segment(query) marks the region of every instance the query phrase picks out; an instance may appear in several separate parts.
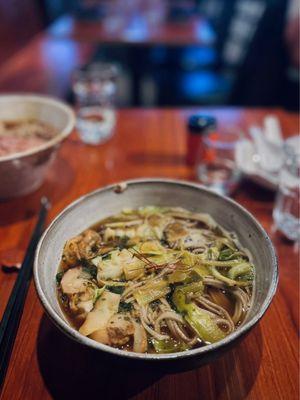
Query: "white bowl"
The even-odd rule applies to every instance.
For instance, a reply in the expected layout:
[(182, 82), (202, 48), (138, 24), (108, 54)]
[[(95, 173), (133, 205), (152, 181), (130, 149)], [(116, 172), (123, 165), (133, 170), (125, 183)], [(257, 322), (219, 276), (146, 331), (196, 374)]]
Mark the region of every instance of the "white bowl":
[[(78, 342), (112, 357), (118, 357), (118, 362), (125, 359), (141, 363), (157, 362), (171, 365), (177, 369), (188, 368), (211, 361), (232, 346), (258, 322), (265, 312), (274, 296), (277, 285), (278, 276), (276, 256), (271, 242), (268, 236), (261, 226), (250, 213), (232, 200), (217, 194), (199, 185), (186, 182), (164, 179), (139, 179), (125, 182), (121, 187), (116, 185), (112, 185), (83, 196), (68, 207), (53, 221), (42, 237), (37, 249), (34, 268), (34, 275), (37, 292), (40, 299), (52, 321), (68, 336)], [(236, 232), (241, 243), (245, 247), (251, 252), (256, 269), (256, 277), (255, 281), (252, 306), (244, 322), (236, 331), (217, 343), (179, 353), (169, 354), (140, 354), (121, 350), (102, 344), (82, 335), (69, 324), (58, 302), (56, 289), (55, 278), (65, 241), (102, 219), (120, 211), (124, 207), (135, 208), (147, 205), (170, 206), (180, 206), (198, 212), (206, 212), (210, 214), (227, 230)]]
[(42, 183), (46, 173), (51, 163), (56, 156), (57, 150), (61, 143), (71, 132), (75, 125), (75, 115), (71, 108), (61, 101), (49, 97), (23, 94), (16, 94), (12, 95), (0, 95), (0, 120), (10, 120), (28, 118), (33, 118), (52, 125), (58, 132), (54, 138), (41, 145), (28, 150), (0, 157), (0, 199), (19, 196), (27, 194), (38, 188)]

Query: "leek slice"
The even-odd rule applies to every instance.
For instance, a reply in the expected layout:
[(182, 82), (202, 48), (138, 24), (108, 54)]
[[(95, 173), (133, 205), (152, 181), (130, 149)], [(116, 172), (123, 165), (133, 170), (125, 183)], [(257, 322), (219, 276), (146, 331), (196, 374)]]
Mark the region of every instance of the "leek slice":
[[(193, 329), (197, 333), (201, 340), (207, 343), (213, 343), (223, 339), (227, 334), (221, 330), (215, 321), (212, 313), (199, 307), (193, 302), (187, 303), (186, 300), (185, 291), (183, 291), (184, 286), (183, 288), (177, 288), (174, 292), (172, 299), (174, 304), (180, 313), (181, 312), (183, 314), (186, 321)], [(185, 286), (190, 286), (190, 290), (192, 284)]]
[(160, 279), (161, 280), (156, 280), (149, 283), (145, 285), (140, 289), (137, 290), (133, 295), (136, 300), (140, 306), (144, 306), (149, 303), (160, 298), (165, 296), (169, 293), (170, 289), (166, 280)]
[(228, 277), (232, 279), (235, 279), (244, 275), (252, 275), (253, 273), (253, 268), (251, 264), (249, 263), (242, 263), (238, 265), (231, 268), (228, 273)]
[(162, 340), (158, 340), (153, 338), (151, 341), (156, 352), (159, 353), (172, 353), (184, 351), (189, 349), (191, 347), (185, 343), (181, 341), (176, 341), (173, 339)]

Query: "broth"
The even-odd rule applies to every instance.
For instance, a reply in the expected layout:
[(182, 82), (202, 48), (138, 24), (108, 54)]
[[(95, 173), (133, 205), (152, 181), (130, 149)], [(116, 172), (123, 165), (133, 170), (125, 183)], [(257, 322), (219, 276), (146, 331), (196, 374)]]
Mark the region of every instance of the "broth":
[(37, 147), (43, 144), (54, 137), (58, 133), (56, 129), (50, 125), (36, 119), (29, 119), (9, 120), (0, 120), (0, 156), (5, 156), (11, 154), (25, 151), (32, 148)]

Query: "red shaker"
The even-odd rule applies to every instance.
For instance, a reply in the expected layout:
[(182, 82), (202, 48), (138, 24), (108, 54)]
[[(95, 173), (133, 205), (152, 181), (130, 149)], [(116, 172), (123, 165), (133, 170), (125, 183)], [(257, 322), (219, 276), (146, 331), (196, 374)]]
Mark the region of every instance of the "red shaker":
[(187, 164), (191, 166), (195, 166), (196, 162), (200, 159), (202, 151), (202, 140), (203, 136), (209, 132), (216, 130), (217, 124), (216, 118), (206, 115), (196, 114), (189, 117), (188, 122), (187, 149), (186, 156), (186, 160)]

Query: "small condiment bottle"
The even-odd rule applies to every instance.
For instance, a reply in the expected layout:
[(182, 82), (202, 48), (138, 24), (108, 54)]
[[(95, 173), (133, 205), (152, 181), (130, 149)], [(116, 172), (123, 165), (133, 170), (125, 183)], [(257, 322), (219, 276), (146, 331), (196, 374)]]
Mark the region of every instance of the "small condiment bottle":
[(207, 133), (215, 130), (217, 126), (216, 118), (206, 115), (196, 114), (189, 117), (188, 122), (187, 150), (186, 157), (186, 161), (189, 166), (194, 166), (201, 156), (202, 148), (202, 141), (203, 135), (207, 134)]

